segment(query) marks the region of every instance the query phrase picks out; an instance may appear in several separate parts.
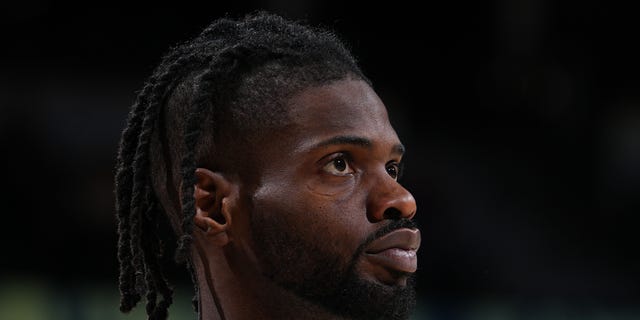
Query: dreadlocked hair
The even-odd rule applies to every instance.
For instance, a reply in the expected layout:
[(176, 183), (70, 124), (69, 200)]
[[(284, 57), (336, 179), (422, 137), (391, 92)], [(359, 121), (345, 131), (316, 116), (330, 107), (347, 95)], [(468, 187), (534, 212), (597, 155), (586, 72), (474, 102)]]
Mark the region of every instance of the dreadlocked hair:
[[(166, 319), (172, 300), (173, 290), (162, 267), (163, 246), (160, 223), (167, 220), (176, 237), (175, 260), (185, 265), (195, 280), (190, 256), (195, 211), (194, 186), (196, 182), (195, 170), (197, 166), (230, 171), (233, 156), (227, 151), (246, 142), (255, 142), (265, 131), (286, 123), (287, 115), (285, 105), (287, 98), (307, 87), (318, 86), (349, 77), (369, 82), (344, 44), (331, 32), (288, 20), (273, 14), (258, 12), (237, 20), (222, 18), (215, 21), (194, 38), (171, 49), (145, 83), (130, 111), (120, 142), (115, 179), (118, 243), (120, 311), (131, 311), (143, 297), (146, 301), (146, 312), (149, 319)], [(198, 285), (194, 279), (195, 291), (194, 306), (197, 310)]]

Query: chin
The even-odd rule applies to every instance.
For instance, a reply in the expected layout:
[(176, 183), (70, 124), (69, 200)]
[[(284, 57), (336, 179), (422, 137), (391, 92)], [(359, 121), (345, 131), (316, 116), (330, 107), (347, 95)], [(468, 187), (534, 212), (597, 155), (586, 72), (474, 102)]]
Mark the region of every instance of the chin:
[(333, 299), (325, 300), (325, 306), (329, 308), (334, 314), (351, 319), (365, 319), (370, 320), (377, 319), (394, 320), (409, 319), (416, 305), (415, 278), (414, 274), (409, 274), (403, 273), (397, 277), (393, 283), (382, 282), (376, 279), (366, 279), (362, 277), (352, 278), (345, 282), (341, 288), (338, 295)]

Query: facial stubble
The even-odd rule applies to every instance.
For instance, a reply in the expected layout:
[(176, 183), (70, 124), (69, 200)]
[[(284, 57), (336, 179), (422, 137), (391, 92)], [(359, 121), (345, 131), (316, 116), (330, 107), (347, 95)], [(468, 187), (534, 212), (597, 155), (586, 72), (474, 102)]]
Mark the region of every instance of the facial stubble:
[(398, 275), (407, 277), (406, 285), (388, 285), (365, 279), (358, 274), (358, 263), (361, 259), (367, 246), (374, 240), (394, 230), (405, 228), (418, 228), (413, 220), (401, 219), (392, 221), (364, 240), (349, 258), (336, 252), (332, 252), (329, 247), (320, 245), (322, 241), (311, 241), (301, 234), (315, 232), (311, 227), (307, 230), (296, 230), (283, 223), (261, 219), (262, 215), (256, 215), (252, 221), (252, 232), (257, 255), (263, 275), (281, 287), (308, 301), (321, 307), (338, 316), (350, 319), (408, 319), (416, 304), (415, 279), (413, 274)]

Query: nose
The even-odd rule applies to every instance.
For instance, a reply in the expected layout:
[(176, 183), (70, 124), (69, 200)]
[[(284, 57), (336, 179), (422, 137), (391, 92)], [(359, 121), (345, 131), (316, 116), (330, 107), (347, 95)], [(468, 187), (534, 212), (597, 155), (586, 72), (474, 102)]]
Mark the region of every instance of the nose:
[(395, 180), (386, 174), (386, 177), (376, 183), (374, 183), (368, 196), (367, 211), (367, 217), (369, 221), (373, 223), (388, 219), (396, 220), (402, 218), (411, 219), (415, 216), (417, 208), (416, 202), (412, 194)]

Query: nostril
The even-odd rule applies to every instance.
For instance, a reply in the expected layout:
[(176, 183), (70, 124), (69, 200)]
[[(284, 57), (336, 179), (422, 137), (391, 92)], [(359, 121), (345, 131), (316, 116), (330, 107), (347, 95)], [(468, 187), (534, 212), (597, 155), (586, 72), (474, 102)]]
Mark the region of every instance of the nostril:
[(401, 211), (396, 208), (392, 207), (389, 208), (385, 210), (383, 215), (384, 219), (388, 219), (395, 220), (401, 219), (403, 215)]

